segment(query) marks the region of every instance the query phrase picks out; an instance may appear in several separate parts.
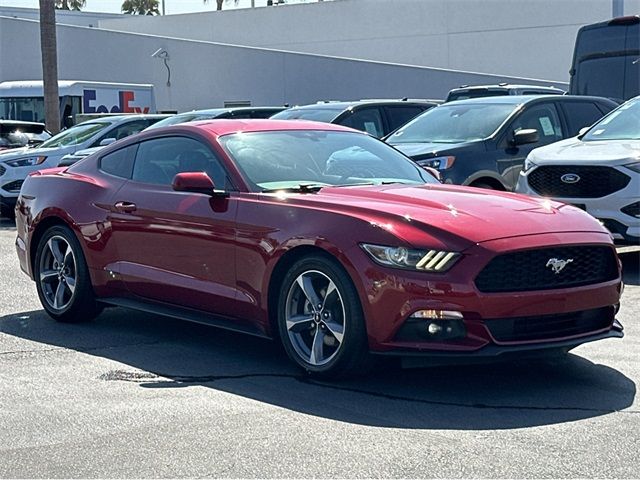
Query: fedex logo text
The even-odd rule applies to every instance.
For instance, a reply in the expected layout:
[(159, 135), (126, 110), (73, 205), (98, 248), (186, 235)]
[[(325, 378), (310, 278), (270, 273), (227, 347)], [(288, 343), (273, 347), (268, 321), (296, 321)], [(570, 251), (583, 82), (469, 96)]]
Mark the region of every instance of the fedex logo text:
[(85, 89), (83, 92), (83, 113), (149, 113), (150, 109), (150, 105), (135, 105), (136, 101), (136, 92), (125, 90), (122, 91), (108, 90)]

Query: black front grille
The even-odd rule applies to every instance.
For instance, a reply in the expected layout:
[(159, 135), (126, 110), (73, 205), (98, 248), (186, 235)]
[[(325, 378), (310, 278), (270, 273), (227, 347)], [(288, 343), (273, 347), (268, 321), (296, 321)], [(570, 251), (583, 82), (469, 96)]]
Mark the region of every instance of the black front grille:
[(569, 313), (539, 316), (505, 318), (485, 320), (485, 323), (494, 339), (498, 342), (504, 342), (535, 341), (551, 339), (558, 339), (592, 333), (611, 327), (614, 320), (615, 310), (613, 306), (609, 306), (596, 309)]
[(6, 173), (6, 168), (4, 166), (0, 165), (0, 176), (4, 175), (5, 171)]
[(8, 192), (19, 192), (23, 183), (24, 183), (24, 180), (17, 180), (6, 184), (2, 186), (2, 189)]
[[(529, 186), (540, 195), (561, 198), (599, 198), (609, 195), (626, 187), (632, 178), (613, 168), (596, 166), (541, 166), (532, 171), (528, 177)], [(575, 183), (567, 183), (561, 179), (574, 180), (579, 177)], [(570, 178), (572, 173), (574, 177)]]
[[(574, 287), (600, 283), (618, 278), (618, 269), (616, 256), (612, 248), (605, 246), (568, 246), (513, 252), (497, 256), (480, 272), (475, 281), (476, 287), (482, 292), (490, 293), (495, 292), (510, 292), (544, 290)], [(568, 262), (562, 267), (562, 261)]]

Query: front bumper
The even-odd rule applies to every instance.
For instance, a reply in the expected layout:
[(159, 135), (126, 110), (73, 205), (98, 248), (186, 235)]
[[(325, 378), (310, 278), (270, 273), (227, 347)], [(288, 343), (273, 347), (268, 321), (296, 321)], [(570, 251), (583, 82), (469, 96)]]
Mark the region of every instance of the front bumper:
[(611, 329), (606, 332), (584, 336), (568, 340), (530, 344), (506, 346), (488, 345), (478, 350), (464, 353), (443, 351), (416, 352), (412, 351), (406, 351), (372, 352), (377, 355), (399, 357), (402, 361), (402, 366), (406, 368), (418, 368), (441, 365), (487, 363), (536, 358), (544, 358), (559, 353), (565, 353), (578, 346), (587, 343), (610, 338), (624, 338), (623, 326), (616, 320)]

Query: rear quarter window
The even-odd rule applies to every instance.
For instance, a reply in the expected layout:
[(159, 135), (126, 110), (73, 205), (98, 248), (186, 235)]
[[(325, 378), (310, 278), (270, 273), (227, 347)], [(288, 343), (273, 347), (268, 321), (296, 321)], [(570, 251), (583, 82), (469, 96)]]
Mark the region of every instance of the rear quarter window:
[(100, 170), (111, 175), (127, 179), (131, 179), (132, 175), (135, 155), (137, 145), (132, 145), (103, 156), (100, 160)]
[(591, 126), (603, 116), (602, 112), (594, 103), (586, 102), (567, 102), (562, 105), (567, 118), (568, 128), (568, 136), (576, 136), (582, 128)]

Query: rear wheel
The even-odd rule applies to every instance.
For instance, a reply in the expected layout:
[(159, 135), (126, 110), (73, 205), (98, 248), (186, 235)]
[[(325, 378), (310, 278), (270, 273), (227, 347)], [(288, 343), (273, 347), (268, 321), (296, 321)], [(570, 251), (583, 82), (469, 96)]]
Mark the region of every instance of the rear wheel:
[(323, 256), (313, 255), (304, 258), (295, 263), (284, 278), (278, 306), (278, 327), (284, 348), (290, 358), (309, 373), (317, 376), (330, 377), (341, 377), (364, 373), (370, 364), (366, 331), (362, 310), (356, 291), (347, 275), (339, 264)]
[(80, 244), (71, 230), (63, 226), (53, 226), (46, 231), (38, 243), (34, 267), (34, 276), (40, 301), (48, 314), (57, 321), (66, 322), (78, 322), (90, 320), (100, 313), (101, 307), (96, 303), (85, 259)]

